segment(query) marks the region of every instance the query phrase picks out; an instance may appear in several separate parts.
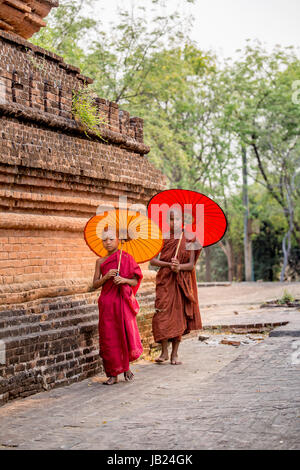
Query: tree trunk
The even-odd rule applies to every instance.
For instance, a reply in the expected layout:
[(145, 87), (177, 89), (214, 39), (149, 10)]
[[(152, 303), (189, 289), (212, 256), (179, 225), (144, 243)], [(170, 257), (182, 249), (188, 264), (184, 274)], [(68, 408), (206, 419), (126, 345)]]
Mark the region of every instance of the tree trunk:
[(287, 203), (288, 207), (287, 210), (289, 214), (289, 228), (282, 241), (283, 254), (284, 256), (282, 269), (280, 277), (280, 282), (283, 282), (284, 280), (286, 268), (288, 264), (289, 257), (291, 249), (291, 235), (293, 231), (294, 227), (294, 210), (291, 195), (291, 189), (288, 184), (286, 184), (287, 194), (286, 193)]
[(210, 247), (206, 247), (205, 250), (205, 256), (206, 274), (206, 282), (211, 282), (211, 258)]
[(248, 193), (247, 170), (247, 157), (246, 150), (244, 146), (242, 146), (242, 162), (243, 184), (243, 193), (244, 215), (244, 255), (245, 277), (246, 282), (252, 280), (252, 249), (250, 235), (249, 237), (250, 232), (249, 209)]
[(244, 276), (243, 256), (241, 252), (240, 251), (237, 255), (236, 268), (236, 276), (235, 276), (237, 280), (241, 282), (243, 280)]
[[(288, 231), (285, 235), (282, 241), (283, 257), (283, 264), (280, 277), (280, 282), (282, 282), (284, 281), (285, 273), (286, 268), (288, 264), (288, 261), (291, 243), (290, 236), (290, 231)], [(288, 238), (288, 246), (286, 246), (286, 241)]]
[(233, 254), (232, 245), (230, 241), (226, 240), (226, 250), (228, 254), (227, 256), (228, 266), (228, 281), (231, 282), (232, 282), (233, 278)]
[(230, 240), (226, 239), (225, 243), (225, 247), (223, 243), (223, 242), (220, 241), (219, 244), (222, 250), (225, 254), (227, 259), (228, 269), (228, 281), (231, 282), (232, 282), (233, 278), (234, 264), (233, 255), (232, 243)]

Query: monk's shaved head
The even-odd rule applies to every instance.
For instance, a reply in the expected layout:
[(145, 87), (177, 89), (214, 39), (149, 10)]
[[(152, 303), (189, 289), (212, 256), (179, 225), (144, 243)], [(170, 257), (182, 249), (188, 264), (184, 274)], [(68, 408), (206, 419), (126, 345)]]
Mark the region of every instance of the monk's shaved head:
[(105, 228), (102, 232), (102, 234), (101, 236), (102, 240), (111, 239), (118, 239), (118, 235), (117, 231), (113, 229), (108, 227), (109, 228)]

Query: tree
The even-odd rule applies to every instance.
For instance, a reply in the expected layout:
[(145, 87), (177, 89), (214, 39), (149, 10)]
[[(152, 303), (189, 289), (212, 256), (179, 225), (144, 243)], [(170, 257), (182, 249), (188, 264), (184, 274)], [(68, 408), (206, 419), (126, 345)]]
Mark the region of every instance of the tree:
[(95, 4), (95, 0), (62, 0), (59, 7), (53, 9), (47, 19), (47, 26), (34, 35), (31, 40), (34, 44), (51, 51), (63, 57), (68, 63), (80, 67), (84, 64), (86, 57), (84, 50), (80, 43), (86, 41), (90, 32), (97, 28), (97, 22), (93, 19), (83, 14), (83, 8), (91, 7)]
[[(163, 170), (172, 186), (186, 186), (188, 182), (188, 154), (192, 154), (192, 143), (193, 137), (190, 132), (189, 119), (194, 105), (193, 92), (197, 78), (205, 73), (211, 58), (204, 55), (188, 38), (192, 18), (180, 16), (177, 11), (171, 11), (168, 5), (168, 14), (162, 15), (159, 7), (165, 3), (163, 0), (152, 0), (151, 4), (156, 12), (150, 25), (148, 19), (150, 9), (134, 2), (132, 10), (125, 4), (109, 31), (101, 29), (101, 24), (82, 15), (82, 1), (73, 2), (64, 1), (50, 18), (48, 28), (33, 39), (35, 43), (54, 51), (81, 68), (82, 72), (95, 80), (92, 86), (97, 94), (118, 103), (132, 114), (145, 118), (144, 134), (146, 143), (151, 144), (152, 150), (149, 157), (156, 166)], [(91, 32), (97, 30), (97, 40), (91, 40)], [(93, 5), (96, 0), (90, 0), (89, 4)], [(85, 41), (85, 48), (80, 46)]]
[[(218, 247), (212, 247), (207, 262), (213, 279), (216, 260), (228, 263), (217, 271), (223, 275), (227, 268), (228, 279), (240, 278), (242, 266), (252, 264), (243, 262), (243, 216), (247, 210), (246, 224), (255, 215), (260, 221), (261, 230), (276, 229), (276, 244), (280, 235), (282, 248), (277, 252), (283, 254), (282, 279), (293, 254), (295, 258), (295, 243), (300, 241), (300, 195), (299, 148), (300, 105), (292, 99), (295, 94), (294, 84), (300, 80), (300, 64), (293, 50), (277, 47), (268, 54), (260, 44), (248, 44), (238, 60), (229, 60), (221, 66), (213, 53), (201, 51), (189, 38), (189, 19), (181, 16), (175, 11), (163, 15), (157, 10), (164, 0), (153, 0), (148, 4), (157, 9), (152, 22), (148, 22), (148, 11), (142, 3), (141, 8), (123, 9), (110, 30), (104, 30), (99, 22), (83, 13), (83, 1), (72, 2), (65, 0), (58, 9), (53, 9), (49, 17), (48, 28), (35, 35), (34, 42), (63, 56), (65, 60), (79, 66), (84, 74), (91, 76), (94, 80), (92, 87), (97, 94), (117, 102), (132, 114), (145, 118), (144, 132), (145, 140), (151, 147), (150, 160), (167, 175), (168, 187), (182, 187), (203, 192), (218, 202), (225, 211), (229, 223), (226, 235)], [(279, 230), (273, 214), (269, 219), (263, 212), (268, 206), (256, 211), (257, 197), (252, 197), (257, 185), (261, 186), (261, 193), (270, 195), (267, 204), (273, 208), (273, 203), (284, 215), (280, 222), (285, 231)], [(246, 191), (243, 206), (242, 181), (244, 167), (244, 190), (248, 189), (249, 208), (246, 203)], [(245, 249), (250, 246), (253, 238), (257, 246), (258, 237), (245, 237)], [(247, 166), (243, 160), (242, 147), (247, 156)], [(88, 5), (93, 6), (96, 0), (89, 0)], [(256, 269), (260, 261), (255, 257)], [(260, 232), (259, 238), (263, 244), (263, 236)], [(292, 265), (297, 268), (297, 258)]]
[[(172, 187), (187, 186), (189, 169), (188, 157), (193, 151), (192, 119), (194, 104), (194, 90), (199, 77), (205, 74), (211, 60), (200, 51), (188, 40), (183, 44), (182, 31), (178, 29), (178, 22), (176, 18), (164, 18), (160, 20), (164, 24), (159, 26), (152, 32), (146, 31), (146, 20), (140, 19), (137, 23), (124, 15), (125, 21), (117, 26), (124, 35), (111, 36), (107, 45), (104, 40), (95, 45), (95, 49), (89, 58), (89, 75), (95, 79), (95, 88), (98, 94), (107, 96), (126, 108), (131, 114), (136, 114), (145, 119), (145, 141), (151, 145), (152, 150), (149, 157), (155, 165), (165, 173)], [(168, 39), (168, 48), (161, 42), (162, 38)], [(122, 51), (126, 49), (126, 56)], [(132, 37), (132, 43), (128, 40)]]
[(252, 281), (252, 246), (249, 227), (251, 219), (249, 219), (249, 206), (248, 195), (247, 160), (247, 154), (246, 150), (243, 145), (241, 150), (242, 154), (242, 158), (243, 182), (242, 188), (243, 186), (243, 194), (244, 216), (244, 253), (245, 275), (245, 281)]
[(224, 72), (224, 81), (232, 92), (232, 99), (225, 107), (225, 116), (234, 135), (241, 142), (252, 151), (252, 162), (249, 173), (253, 179), (263, 185), (280, 206), (288, 224), (288, 228), (282, 240), (282, 245), (284, 257), (281, 278), (283, 280), (291, 248), (291, 235), (299, 240), (300, 225), (295, 215), (295, 207), (299, 197), (299, 158), (300, 142), (299, 138), (300, 124), (300, 107), (292, 101), (293, 85), (294, 81), (300, 78), (300, 63), (292, 49), (275, 48), (273, 52), (269, 55), (259, 44), (253, 47), (248, 44), (243, 59), (226, 68)]

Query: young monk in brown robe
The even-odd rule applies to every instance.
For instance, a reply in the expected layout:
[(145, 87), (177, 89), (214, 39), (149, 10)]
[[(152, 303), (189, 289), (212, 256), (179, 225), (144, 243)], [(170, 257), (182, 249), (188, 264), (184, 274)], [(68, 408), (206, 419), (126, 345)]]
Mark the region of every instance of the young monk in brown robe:
[[(178, 251), (177, 258), (174, 258), (179, 240), (178, 237), (181, 230), (182, 223), (180, 214), (175, 210), (170, 213), (170, 238), (164, 240), (164, 244), (159, 258), (154, 258), (151, 262), (152, 265), (160, 268), (157, 274), (156, 281), (156, 291), (155, 312), (152, 323), (153, 330), (153, 334), (155, 341), (161, 343), (161, 354), (155, 361), (159, 363), (168, 360), (168, 341), (172, 341), (171, 364), (176, 365), (183, 364), (178, 359), (178, 350), (182, 335), (188, 334), (191, 330), (197, 330), (202, 328), (202, 324), (199, 310), (195, 266), (201, 251), (200, 245), (197, 241), (199, 248), (191, 243), (196, 239), (184, 234)], [(190, 243), (192, 249), (187, 249)]]

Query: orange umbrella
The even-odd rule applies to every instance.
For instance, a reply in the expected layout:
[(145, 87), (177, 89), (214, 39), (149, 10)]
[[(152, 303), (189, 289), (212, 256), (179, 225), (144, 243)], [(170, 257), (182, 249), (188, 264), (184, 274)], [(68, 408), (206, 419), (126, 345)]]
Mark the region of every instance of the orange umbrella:
[(112, 209), (99, 215), (93, 216), (87, 223), (84, 230), (84, 237), (87, 244), (94, 253), (101, 257), (109, 255), (103, 245), (102, 238), (103, 231), (109, 229), (115, 231), (120, 241), (118, 248), (121, 250), (118, 271), (120, 266), (122, 250), (132, 255), (137, 263), (143, 263), (148, 261), (157, 255), (161, 251), (163, 243), (162, 233), (157, 224), (147, 217), (137, 212), (126, 210), (116, 209)]

